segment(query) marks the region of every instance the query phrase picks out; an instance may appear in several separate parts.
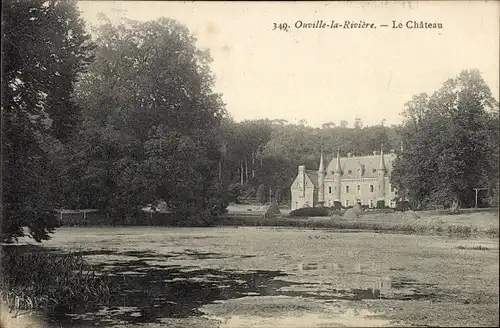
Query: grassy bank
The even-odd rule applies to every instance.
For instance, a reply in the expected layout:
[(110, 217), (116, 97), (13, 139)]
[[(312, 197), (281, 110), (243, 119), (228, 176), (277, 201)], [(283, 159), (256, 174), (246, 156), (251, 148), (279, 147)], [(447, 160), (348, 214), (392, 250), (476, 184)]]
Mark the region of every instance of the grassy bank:
[(8, 305), (10, 309), (17, 311), (32, 310), (52, 310), (59, 307), (70, 308), (84, 304), (89, 304), (106, 300), (110, 293), (106, 281), (106, 277), (96, 276), (82, 256), (75, 254), (58, 254), (50, 252), (41, 247), (29, 245), (2, 245), (0, 249), (1, 255), (0, 288), (0, 297), (2, 302)]
[(423, 217), (411, 217), (404, 213), (398, 212), (396, 213), (391, 213), (372, 215), (364, 215), (359, 218), (353, 219), (347, 219), (337, 216), (329, 218), (324, 217), (296, 218), (285, 217), (277, 218), (265, 218), (249, 215), (228, 215), (218, 220), (217, 225), (224, 226), (275, 226), (317, 229), (340, 229), (374, 231), (379, 232), (424, 235), (445, 235), (467, 237), (482, 236), (499, 238), (498, 213), (491, 212), (470, 213), (455, 215), (434, 215), (430, 212), (423, 213)]

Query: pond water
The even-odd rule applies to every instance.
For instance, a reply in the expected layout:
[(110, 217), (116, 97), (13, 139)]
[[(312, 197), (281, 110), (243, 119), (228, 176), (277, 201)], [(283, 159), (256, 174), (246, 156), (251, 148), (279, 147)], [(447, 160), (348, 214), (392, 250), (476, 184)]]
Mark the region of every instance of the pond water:
[(353, 301), (368, 299), (388, 299), (407, 300), (428, 299), (436, 300), (438, 296), (432, 290), (433, 284), (421, 284), (411, 280), (389, 281), (389, 288), (406, 292), (393, 293), (391, 297), (381, 295), (380, 289), (371, 287), (363, 289), (337, 289), (333, 284), (321, 283), (321, 290), (317, 290), (318, 284), (293, 282), (282, 279), (291, 275), (281, 271), (255, 270), (242, 271), (230, 270), (202, 269), (197, 267), (169, 265), (164, 263), (153, 265), (148, 262), (156, 260), (164, 261), (176, 257), (191, 257), (195, 259), (212, 258), (224, 258), (224, 254), (191, 251), (163, 254), (157, 254), (151, 251), (131, 251), (93, 250), (80, 252), (84, 255), (88, 256), (103, 255), (125, 255), (135, 259), (99, 263), (94, 265), (97, 274), (108, 274), (111, 293), (111, 298), (104, 304), (79, 304), (72, 312), (62, 308), (48, 314), (49, 321), (61, 327), (84, 326), (104, 326), (122, 323), (133, 324), (160, 323), (162, 318), (183, 318), (202, 315), (198, 308), (216, 301), (234, 299), (249, 296), (287, 296), (316, 299), (331, 302), (338, 300)]
[[(323, 230), (272, 228), (171, 228), (155, 227), (93, 228), (60, 228), (50, 240), (43, 243), (44, 247), (56, 252), (76, 252), (86, 257), (97, 273), (108, 276), (111, 296), (99, 304), (76, 304), (71, 308), (60, 308), (48, 314), (49, 327), (133, 327), (137, 326), (160, 327), (215, 327), (220, 320), (221, 326), (292, 327), (299, 322), (297, 318), (306, 317), (315, 322), (309, 327), (326, 326), (372, 326), (400, 320), (406, 324), (451, 325), (483, 325), (498, 321), (498, 312), (491, 309), (498, 304), (498, 240), (467, 240), (430, 236), (399, 235)], [(375, 313), (384, 323), (375, 321), (372, 315), (361, 325), (357, 318), (341, 321), (343, 313), (350, 309)], [(470, 250), (464, 247), (482, 245), (481, 250)], [(468, 308), (466, 316), (463, 308), (469, 304), (482, 305)]]

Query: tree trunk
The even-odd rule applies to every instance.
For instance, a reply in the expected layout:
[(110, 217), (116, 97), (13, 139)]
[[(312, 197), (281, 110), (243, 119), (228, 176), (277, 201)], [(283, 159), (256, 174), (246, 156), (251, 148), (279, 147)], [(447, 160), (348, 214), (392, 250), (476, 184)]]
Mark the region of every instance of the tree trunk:
[(255, 178), (255, 151), (252, 151), (252, 178)]
[(240, 160), (240, 184), (243, 185), (244, 183), (243, 167), (243, 160)]
[(222, 162), (220, 159), (218, 167), (219, 175), (218, 173), (219, 177), (219, 181), (222, 181)]
[(246, 157), (245, 158), (245, 178), (248, 183), (248, 161)]

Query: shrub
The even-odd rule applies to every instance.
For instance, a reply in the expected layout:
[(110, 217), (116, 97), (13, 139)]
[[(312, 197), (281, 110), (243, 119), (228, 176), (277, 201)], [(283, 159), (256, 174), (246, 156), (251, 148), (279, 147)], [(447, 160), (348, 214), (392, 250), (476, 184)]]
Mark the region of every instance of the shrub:
[(249, 184), (244, 184), (246, 185), (241, 186), (241, 195), (245, 198), (250, 199), (254, 199), (256, 196), (256, 188), (253, 186)]
[(340, 210), (338, 210), (332, 207), (333, 208), (329, 208), (329, 212), (330, 216), (342, 216), (344, 212)]
[(108, 280), (106, 276), (97, 276), (81, 255), (71, 254), (55, 254), (37, 247), (31, 248), (16, 246), (8, 246), (1, 249), (0, 297), (9, 307), (18, 310), (48, 310), (60, 307), (70, 308), (83, 304), (88, 305), (106, 301), (111, 294), (107, 284)]
[(392, 208), (386, 207), (384, 208), (377, 209), (368, 213), (372, 214), (381, 214), (394, 213), (395, 210)]
[(227, 194), (229, 202), (238, 203), (238, 199), (241, 195), (242, 191), (242, 188), (240, 184), (236, 183), (235, 184), (231, 184), (229, 185)]
[(499, 202), (499, 183), (497, 182), (496, 186), (493, 188), (491, 193), (489, 201), (489, 205), (492, 207), (498, 208)]
[(411, 209), (410, 207), (410, 203), (407, 201), (400, 201), (396, 203), (395, 211), (406, 211)]
[(288, 216), (295, 217), (300, 217), (319, 216), (329, 216), (330, 212), (328, 208), (316, 207), (311, 207), (309, 208), (301, 208), (290, 212)]
[(484, 246), (478, 245), (480, 246), (466, 246), (461, 245), (457, 246), (458, 249), (471, 250), (490, 250), (490, 248)]
[(486, 229), (485, 233), (490, 236), (493, 236), (498, 238), (499, 236), (499, 228), (498, 226), (496, 227), (491, 227), (487, 229)]
[(256, 201), (261, 204), (264, 204), (266, 201), (267, 200), (266, 189), (264, 185), (265, 184), (260, 184), (256, 192)]
[(378, 200), (377, 203), (376, 207), (377, 209), (381, 209), (385, 208), (385, 201), (383, 200)]
[(343, 207), (340, 201), (334, 201), (334, 206), (333, 206), (335, 210), (340, 211), (342, 208), (343, 210)]

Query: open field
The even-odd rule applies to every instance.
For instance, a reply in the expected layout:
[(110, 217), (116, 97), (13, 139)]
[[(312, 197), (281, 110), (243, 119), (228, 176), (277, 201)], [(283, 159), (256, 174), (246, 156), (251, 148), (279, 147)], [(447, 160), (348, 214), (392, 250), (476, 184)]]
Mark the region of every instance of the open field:
[(499, 326), (498, 304), (499, 244), (497, 239), (453, 238), (442, 236), (423, 236), (366, 232), (341, 232), (287, 228), (153, 228), (129, 227), (125, 228), (60, 228), (51, 240), (43, 243), (45, 247), (60, 250), (82, 252), (99, 272), (109, 273), (113, 296), (109, 304), (80, 311), (69, 316), (52, 317), (51, 327), (85, 327), (94, 325), (120, 327), (302, 327), (429, 325), (436, 326)]

